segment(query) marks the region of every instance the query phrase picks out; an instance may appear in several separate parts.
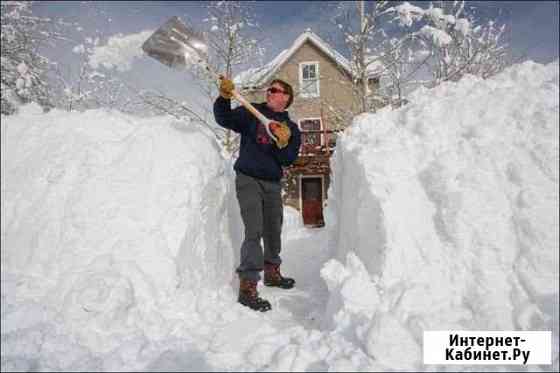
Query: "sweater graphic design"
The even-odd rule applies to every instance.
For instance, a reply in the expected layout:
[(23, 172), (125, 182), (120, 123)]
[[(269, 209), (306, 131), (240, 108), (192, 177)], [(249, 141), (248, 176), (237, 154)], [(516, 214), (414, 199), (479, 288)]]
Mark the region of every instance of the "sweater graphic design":
[(271, 144), (271, 142), (267, 132), (263, 124), (259, 122), (257, 124), (256, 142), (259, 144)]

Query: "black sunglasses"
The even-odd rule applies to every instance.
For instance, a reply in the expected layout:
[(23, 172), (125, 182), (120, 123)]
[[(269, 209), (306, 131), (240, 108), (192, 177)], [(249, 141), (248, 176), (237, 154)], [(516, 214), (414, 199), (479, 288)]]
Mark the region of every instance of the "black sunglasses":
[(275, 87), (271, 87), (267, 89), (268, 94), (269, 93), (274, 94), (278, 93), (287, 94), (287, 92), (283, 90), (279, 89)]

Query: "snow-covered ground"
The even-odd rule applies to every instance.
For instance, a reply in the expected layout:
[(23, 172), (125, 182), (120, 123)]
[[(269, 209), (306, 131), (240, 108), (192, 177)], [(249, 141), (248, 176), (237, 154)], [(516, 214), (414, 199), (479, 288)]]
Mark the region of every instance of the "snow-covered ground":
[[(558, 61), (545, 66), (527, 62), (486, 81), (471, 77), (418, 93), (400, 110), (360, 116), (340, 140), (333, 161), (333, 181), (327, 202), (326, 229), (304, 229), (296, 211), (285, 208), (283, 271), (297, 279), (297, 287), (289, 291), (260, 287), (261, 295), (272, 302), (272, 312), (256, 313), (236, 303), (237, 282), (234, 274), (242, 231), (230, 162), (223, 159), (213, 137), (201, 129), (166, 118), (143, 119), (103, 110), (74, 113), (54, 111), (43, 115), (35, 105), (28, 105), (16, 116), (2, 117), (1, 252), (1, 370), (289, 371), (448, 370), (422, 364), (422, 331), (427, 330), (553, 330), (553, 366), (528, 366), (529, 370), (558, 370), (558, 262), (559, 82)], [(499, 369), (520, 369), (513, 364)]]

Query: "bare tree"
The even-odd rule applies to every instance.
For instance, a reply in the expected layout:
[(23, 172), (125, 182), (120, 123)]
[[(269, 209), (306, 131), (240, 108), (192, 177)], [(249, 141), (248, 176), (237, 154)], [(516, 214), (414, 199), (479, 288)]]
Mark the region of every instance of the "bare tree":
[(136, 94), (137, 99), (129, 102), (130, 109), (124, 111), (138, 112), (138, 111), (146, 108), (150, 108), (151, 113), (169, 115), (181, 121), (185, 121), (189, 123), (209, 130), (219, 142), (223, 143), (225, 135), (225, 130), (212, 124), (205, 118), (191, 108), (187, 103), (176, 100), (167, 96), (161, 92), (156, 92), (149, 90), (138, 90)]
[[(259, 26), (252, 13), (252, 2), (238, 1), (215, 1), (208, 4), (208, 17), (204, 19), (206, 35), (209, 49), (206, 63), (210, 66), (210, 70), (220, 72), (230, 77), (244, 64), (264, 54), (264, 50), (261, 46), (261, 41), (257, 38)], [(190, 105), (171, 98), (160, 92), (152, 92), (143, 90), (137, 93), (141, 104), (149, 106), (154, 112), (168, 114), (178, 118), (189, 118), (188, 120), (209, 127), (220, 143), (229, 153), (234, 154), (239, 147), (239, 139), (228, 130), (224, 130), (216, 125), (213, 120), (211, 104), (201, 110), (196, 110)], [(217, 82), (215, 78), (203, 65), (195, 64), (189, 72), (193, 79), (193, 83), (197, 85), (210, 104), (217, 95)]]
[(380, 93), (385, 99), (387, 103), (394, 107), (399, 107), (406, 103), (406, 94), (416, 87), (427, 82), (418, 78), (419, 73), (426, 64), (430, 54), (426, 52), (423, 41), (416, 38), (414, 34), (401, 34), (387, 39), (383, 44), (377, 57), (382, 66), (382, 75), (383, 83), (380, 89)]
[(58, 62), (54, 63), (54, 68), (50, 78), (55, 91), (54, 98), (56, 106), (70, 111), (75, 110), (83, 110), (102, 107), (106, 108), (123, 110), (128, 103), (129, 86), (113, 72), (107, 69), (103, 71), (93, 68), (90, 62), (90, 58), (99, 42), (99, 38), (85, 37), (83, 41), (73, 48), (73, 52), (79, 57), (75, 66), (64, 65)]
[[(259, 26), (256, 20), (251, 7), (253, 3), (244, 1), (213, 1), (208, 6), (208, 17), (204, 20), (208, 27), (207, 33), (209, 46), (211, 53), (209, 63), (215, 71), (223, 72), (227, 77), (232, 77), (234, 72), (242, 65), (250, 61), (260, 58), (265, 54), (262, 45), (262, 41), (255, 37), (259, 32)], [(227, 129), (223, 144), (229, 152), (233, 152), (239, 147), (238, 138), (233, 136), (232, 132)], [(213, 76), (207, 76), (207, 86), (206, 93), (212, 100), (216, 95), (216, 85)]]
[(375, 111), (382, 99), (377, 97), (378, 93), (370, 83), (370, 76), (379, 74), (381, 60), (378, 53), (382, 48), (387, 36), (384, 28), (390, 15), (389, 11), (389, 1), (366, 2), (362, 1), (353, 1), (351, 2), (340, 2), (337, 7), (337, 11), (332, 20), (335, 24), (337, 30), (342, 33), (344, 40), (349, 51), (353, 82), (353, 94), (360, 103), (359, 112)]
[(251, 4), (253, 3), (242, 1), (215, 1), (208, 4), (208, 10), (209, 16), (205, 20), (209, 26), (208, 38), (209, 46), (213, 52), (213, 57), (211, 61), (216, 69), (224, 72), (227, 76), (232, 76), (233, 70), (239, 66), (264, 55), (264, 49), (262, 46), (262, 41), (255, 37), (259, 32), (259, 26), (252, 11)]

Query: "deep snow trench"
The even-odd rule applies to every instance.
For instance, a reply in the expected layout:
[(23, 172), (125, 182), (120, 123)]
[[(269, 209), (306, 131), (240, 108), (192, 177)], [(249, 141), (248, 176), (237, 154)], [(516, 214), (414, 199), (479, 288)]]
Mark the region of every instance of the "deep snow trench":
[[(527, 61), (487, 81), (471, 77), (430, 90), (418, 90), (404, 108), (359, 116), (339, 140), (332, 162), (333, 181), (328, 194), (325, 229), (305, 229), (297, 212), (286, 207), (283, 240), (283, 272), (297, 279), (297, 287), (290, 291), (260, 287), (261, 296), (270, 300), (274, 311), (260, 314), (236, 304), (237, 281), (234, 272), (243, 232), (233, 186), (232, 162), (224, 159), (211, 134), (198, 127), (165, 118), (140, 118), (104, 110), (71, 113), (54, 110), (45, 114), (35, 105), (27, 105), (16, 115), (1, 118), (1, 167), (2, 371), (28, 370), (101, 371), (143, 370), (152, 371), (365, 371), (450, 369), (422, 364), (422, 333), (426, 330), (552, 330), (552, 366), (528, 366), (531, 371), (558, 371), (558, 255), (559, 83), (558, 62), (544, 66)], [(477, 366), (477, 370), (517, 370), (512, 366)]]

